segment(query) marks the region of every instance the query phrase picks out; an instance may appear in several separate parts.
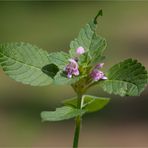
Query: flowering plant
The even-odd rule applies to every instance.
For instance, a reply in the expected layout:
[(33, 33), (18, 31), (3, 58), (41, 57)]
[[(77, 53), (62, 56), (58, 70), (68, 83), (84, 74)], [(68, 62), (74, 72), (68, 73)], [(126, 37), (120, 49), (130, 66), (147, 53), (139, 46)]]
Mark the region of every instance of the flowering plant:
[(136, 60), (130, 59), (125, 60), (111, 67), (107, 72), (103, 72), (102, 69), (104, 65), (102, 61), (106, 58), (103, 54), (105, 49), (107, 45), (106, 41), (103, 37), (96, 35), (97, 22), (97, 18), (103, 14), (101, 9), (96, 16), (80, 30), (78, 37), (73, 40), (70, 44), (70, 48), (69, 53), (62, 52), (56, 52), (48, 54), (47, 52), (35, 46), (28, 43), (19, 42), (15, 43), (8, 43), (0, 44), (0, 64), (6, 74), (13, 79), (24, 84), (28, 84), (34, 86), (45, 86), (50, 84), (61, 85), (71, 85), (75, 92), (76, 92), (77, 96), (71, 99), (64, 100), (62, 107), (58, 108), (54, 111), (43, 111), (41, 114), (42, 121), (59, 121), (68, 119), (75, 118), (76, 125), (73, 143), (73, 147), (76, 148), (78, 147), (79, 135), (81, 124), (82, 118), (85, 114), (101, 110), (104, 106), (108, 104), (110, 100), (109, 98), (99, 97), (89, 95), (85, 95), (86, 91), (93, 85), (97, 85), (107, 92), (122, 96), (137, 96), (141, 94), (145, 87), (148, 81), (148, 75), (145, 67)]

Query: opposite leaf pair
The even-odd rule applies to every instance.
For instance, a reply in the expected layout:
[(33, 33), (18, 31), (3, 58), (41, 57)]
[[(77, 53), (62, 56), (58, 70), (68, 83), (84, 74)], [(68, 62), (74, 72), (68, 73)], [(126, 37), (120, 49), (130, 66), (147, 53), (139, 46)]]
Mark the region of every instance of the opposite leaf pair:
[(81, 109), (77, 109), (77, 101), (78, 101), (77, 97), (70, 99), (65, 100), (63, 103), (66, 106), (61, 107), (56, 109), (56, 111), (44, 111), (41, 113), (41, 117), (43, 121), (59, 121), (68, 119), (76, 117), (80, 115), (81, 116), (85, 114), (86, 113), (98, 111), (102, 109), (109, 101), (111, 99), (107, 98), (104, 98), (96, 97), (88, 95), (84, 95), (82, 98), (81, 107)]

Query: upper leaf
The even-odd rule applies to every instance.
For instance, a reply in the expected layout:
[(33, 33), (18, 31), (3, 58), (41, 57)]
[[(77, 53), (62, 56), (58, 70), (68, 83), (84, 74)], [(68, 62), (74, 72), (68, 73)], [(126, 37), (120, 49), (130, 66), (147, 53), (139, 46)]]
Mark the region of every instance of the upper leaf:
[(106, 40), (100, 36), (99, 37), (96, 33), (97, 21), (98, 16), (102, 15), (102, 10), (100, 10), (96, 17), (93, 19), (81, 29), (78, 35), (78, 37), (73, 40), (70, 44), (70, 54), (74, 57), (76, 52), (75, 52), (77, 48), (81, 46), (85, 48), (83, 49), (85, 49), (87, 53), (88, 51), (89, 57), (91, 62), (94, 63), (94, 59), (96, 63), (98, 56), (100, 61), (100, 57), (105, 49), (107, 45)]
[(48, 76), (44, 73), (42, 71), (42, 67), (48, 64), (49, 64), (48, 55), (49, 54), (45, 51), (44, 51), (36, 46), (30, 45), (32, 44), (26, 43), (21, 42), (19, 43), (12, 43), (0, 44), (0, 64), (7, 75), (13, 79), (19, 82), (21, 82), (25, 84), (29, 84), (35, 86), (40, 86), (49, 85), (51, 82), (52, 84), (52, 78)]
[(71, 107), (65, 106), (59, 108), (57, 108), (56, 111), (44, 111), (41, 113), (41, 117), (43, 121), (58, 121), (65, 120), (76, 117), (76, 116), (84, 114), (84, 111), (83, 111), (79, 109), (75, 109)]
[(117, 94), (121, 96), (135, 96), (140, 95), (140, 94), (144, 89), (145, 86), (148, 82), (148, 76), (147, 71), (146, 71), (144, 66), (141, 65), (141, 63), (138, 63), (137, 60), (128, 59), (124, 61), (117, 64), (110, 68), (106, 75), (108, 78), (108, 80), (102, 81), (100, 84), (100, 85), (103, 89), (109, 93), (112, 93)]
[[(108, 104), (110, 100), (109, 98), (97, 97), (89, 95), (83, 95), (82, 99), (82, 103), (81, 106), (82, 110), (86, 111), (87, 112), (93, 112), (101, 110), (104, 106)], [(64, 105), (73, 106), (71, 107), (77, 108), (77, 102), (78, 100), (76, 96), (75, 98), (64, 100)]]
[(50, 63), (52, 63), (58, 66), (60, 68), (58, 69), (64, 70), (65, 66), (67, 65), (69, 61), (67, 60), (70, 58), (69, 54), (66, 53), (61, 51), (62, 52), (56, 52), (50, 53), (48, 56), (48, 60), (49, 58)]

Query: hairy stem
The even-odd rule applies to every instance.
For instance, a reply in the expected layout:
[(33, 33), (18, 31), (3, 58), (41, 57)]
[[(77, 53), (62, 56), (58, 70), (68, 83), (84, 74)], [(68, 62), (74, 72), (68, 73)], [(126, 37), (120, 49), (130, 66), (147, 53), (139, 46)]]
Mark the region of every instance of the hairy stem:
[[(80, 114), (79, 116), (76, 117), (75, 122), (75, 130), (73, 142), (73, 148), (78, 148), (79, 138), (80, 131), (81, 127), (81, 122), (82, 118)], [(78, 96), (78, 100), (77, 107), (79, 109), (81, 109), (82, 95), (83, 94), (79, 94)]]

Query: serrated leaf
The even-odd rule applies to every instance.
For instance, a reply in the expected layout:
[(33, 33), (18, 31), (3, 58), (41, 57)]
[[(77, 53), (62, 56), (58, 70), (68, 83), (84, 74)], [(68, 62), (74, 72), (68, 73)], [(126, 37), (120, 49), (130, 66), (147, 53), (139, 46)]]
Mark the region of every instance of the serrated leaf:
[[(110, 100), (109, 98), (97, 97), (89, 95), (83, 95), (82, 99), (82, 103), (81, 105), (83, 110), (87, 112), (93, 112), (101, 110), (104, 106), (108, 104)], [(77, 97), (73, 97), (75, 98), (65, 100), (63, 101), (64, 105), (73, 106), (71, 107), (77, 108), (77, 101), (78, 101)]]
[(109, 70), (106, 75), (108, 78), (108, 80), (102, 81), (100, 84), (100, 85), (103, 89), (109, 93), (117, 94), (121, 96), (136, 96), (140, 95), (140, 94), (144, 89), (144, 88), (148, 82), (148, 78), (147, 71), (146, 71), (144, 66), (142, 66), (142, 64), (137, 62), (137, 60), (128, 59), (115, 65), (111, 68)]
[(90, 49), (90, 54), (92, 58), (91, 60), (91, 64), (94, 63), (100, 62), (100, 59), (105, 57), (103, 56), (102, 55), (107, 46), (107, 43), (105, 39), (101, 37), (94, 35), (97, 36), (93, 38), (92, 43)]
[(54, 64), (58, 66), (61, 70), (64, 70), (65, 66), (67, 65), (69, 61), (67, 60), (70, 58), (69, 54), (66, 53), (61, 51), (62, 52), (54, 52), (49, 54), (48, 57), (49, 61)]
[(41, 49), (36, 46), (32, 45), (28, 43), (18, 42), (20, 43), (12, 43), (0, 44), (0, 63), (4, 71), (8, 76), (17, 81), (25, 84), (29, 84), (33, 86), (40, 86), (49, 85), (51, 82), (52, 84), (52, 78), (48, 76), (44, 73), (42, 71), (42, 67), (48, 64), (49, 64), (48, 55), (49, 54), (45, 51)]
[(84, 111), (83, 111), (79, 109), (75, 109), (71, 107), (67, 106), (62, 106), (64, 107), (57, 108), (56, 111), (44, 111), (41, 113), (41, 117), (43, 121), (58, 121), (70, 119), (80, 115), (84, 114)]
[(77, 38), (75, 38), (72, 42), (71, 40), (70, 47), (70, 53), (72, 57), (76, 56), (76, 49), (81, 46), (84, 47), (85, 51), (89, 54), (91, 59), (90, 60), (93, 64), (95, 59), (95, 61), (97, 61), (97, 57), (101, 56), (107, 45), (106, 40), (100, 36), (99, 37), (96, 33), (97, 21), (96, 21), (98, 17), (98, 16), (102, 15), (102, 10), (101, 10), (94, 19), (93, 19), (81, 29), (79, 33)]

